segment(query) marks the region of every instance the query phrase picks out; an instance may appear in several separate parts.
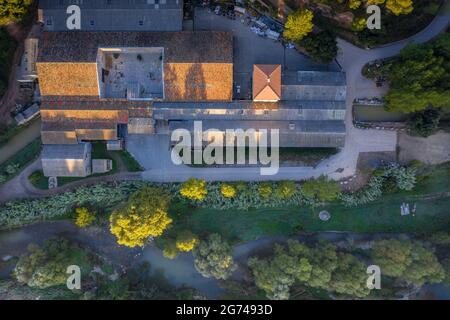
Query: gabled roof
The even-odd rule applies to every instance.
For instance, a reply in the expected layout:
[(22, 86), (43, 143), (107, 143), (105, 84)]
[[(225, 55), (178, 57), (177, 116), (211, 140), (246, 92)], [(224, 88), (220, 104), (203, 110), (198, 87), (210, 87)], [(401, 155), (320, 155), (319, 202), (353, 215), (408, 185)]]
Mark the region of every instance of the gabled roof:
[(253, 101), (277, 101), (281, 99), (281, 65), (254, 65), (253, 74)]

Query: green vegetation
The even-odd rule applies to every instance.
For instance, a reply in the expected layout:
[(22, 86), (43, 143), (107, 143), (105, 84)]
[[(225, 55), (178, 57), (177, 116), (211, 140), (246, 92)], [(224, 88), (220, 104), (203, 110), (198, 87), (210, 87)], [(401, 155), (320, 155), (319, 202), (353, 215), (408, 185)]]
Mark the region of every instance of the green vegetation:
[(424, 137), (428, 137), (434, 133), (438, 130), (440, 121), (442, 114), (440, 110), (431, 108), (427, 108), (427, 109), (417, 112), (410, 114), (407, 120), (407, 125), (409, 133), (420, 136)]
[(16, 42), (9, 34), (6, 28), (0, 26), (0, 99), (4, 94), (8, 86), (10, 72), (13, 58), (15, 50), (17, 46)]
[(335, 35), (330, 32), (325, 30), (317, 33), (313, 33), (307, 36), (301, 41), (301, 45), (311, 57), (315, 62), (327, 64), (330, 63), (334, 60), (337, 55), (338, 51), (337, 43)]
[(312, 179), (305, 182), (302, 189), (305, 196), (309, 198), (314, 199), (320, 202), (334, 201), (338, 196), (340, 192), (340, 187), (336, 181), (329, 180), (324, 176), (322, 176), (317, 179)]
[(75, 209), (75, 224), (81, 228), (84, 228), (92, 224), (96, 219), (96, 212), (86, 207), (79, 207)]
[[(344, 248), (339, 248), (329, 242), (318, 242), (313, 245), (300, 242), (296, 240), (289, 240), (284, 244), (275, 244), (273, 251), (269, 256), (266, 249), (263, 257), (251, 257), (247, 262), (254, 279), (255, 285), (266, 293), (267, 298), (272, 299), (285, 300), (290, 298), (294, 287), (311, 288), (325, 291), (332, 294), (338, 298), (364, 298), (368, 297), (389, 298), (413, 284), (419, 286), (426, 284), (439, 283), (445, 280), (447, 264), (446, 260), (440, 262), (436, 253), (436, 249), (425, 242), (403, 236), (398, 239), (394, 238), (374, 241), (374, 245), (356, 249), (350, 245)], [(367, 266), (372, 264), (379, 265), (382, 272), (383, 285), (381, 290), (370, 291), (367, 286)], [(446, 255), (440, 255), (441, 260)]]
[(398, 57), (388, 62), (386, 66), (388, 69), (388, 78), (390, 85), (390, 89), (386, 97), (386, 108), (391, 111), (402, 111), (407, 113), (421, 111), (431, 106), (435, 108), (444, 108), (444, 111), (449, 111), (450, 101), (450, 72), (448, 68), (450, 61), (450, 57), (448, 53), (450, 50), (450, 34), (444, 33), (430, 43), (422, 44), (411, 44), (403, 49)]
[(117, 151), (110, 151), (110, 152), (114, 157), (114, 155), (118, 155), (124, 165), (129, 172), (136, 172), (143, 171), (143, 168), (131, 154), (125, 150), (119, 150)]
[(298, 10), (290, 14), (288, 17), (284, 27), (285, 29), (283, 35), (286, 39), (290, 41), (297, 42), (301, 40), (308, 34), (312, 31), (314, 26), (312, 22), (313, 16), (313, 11), (306, 9), (302, 10)]
[(159, 188), (151, 187), (146, 187), (141, 190), (133, 194), (125, 205), (113, 211), (110, 217), (110, 227), (111, 233), (115, 235), (119, 244), (130, 247), (143, 246), (148, 238), (160, 236), (168, 226), (172, 223), (172, 219), (168, 216), (167, 211), (170, 201), (170, 195)]
[(46, 241), (42, 247), (32, 244), (28, 247), (28, 253), (21, 256), (16, 265), (13, 274), (17, 281), (30, 287), (36, 287), (42, 289), (53, 286), (65, 284), (67, 279), (67, 267), (71, 265), (78, 265), (84, 275), (88, 274), (91, 266), (86, 252), (77, 246), (70, 245), (68, 241), (64, 239), (51, 239)]
[[(432, 20), (437, 13), (442, 1), (438, 0), (422, 0), (418, 1), (404, 0), (351, 0), (347, 1), (343, 0), (334, 1), (326, 0), (314, 0), (315, 3), (321, 3), (324, 9), (315, 11), (314, 24), (323, 29), (336, 33), (339, 37), (362, 47), (382, 45), (404, 39), (415, 34), (426, 27)], [(367, 4), (375, 4), (380, 5), (382, 26), (380, 30), (375, 29), (371, 30), (366, 27), (366, 22), (367, 14), (365, 9)], [(339, 14), (348, 14), (349, 17), (351, 13), (353, 17), (353, 21), (347, 21), (347, 19), (339, 19)], [(288, 1), (288, 5), (294, 10), (299, 6), (298, 2), (292, 1)], [(332, 17), (329, 12), (333, 13)]]
[(0, 165), (0, 185), (6, 182), (14, 177), (21, 172), (24, 168), (38, 157), (40, 153), (41, 149), (41, 142), (40, 138), (38, 138), (24, 148), (6, 161)]
[(37, 117), (24, 124), (19, 126), (17, 125), (13, 125), (8, 127), (1, 124), (0, 125), (0, 147), (4, 146), (6, 144), (13, 138), (29, 127), (37, 122), (41, 118)]
[(227, 279), (237, 267), (233, 261), (232, 252), (232, 248), (225, 242), (222, 239), (219, 234), (211, 234), (206, 241), (201, 241), (193, 251), (195, 267), (197, 271), (207, 278), (213, 277), (217, 279)]
[(0, 0), (0, 25), (4, 25), (13, 22), (17, 23), (23, 21), (26, 17), (33, 2), (32, 0)]
[(333, 148), (280, 148), (279, 151), (280, 163), (288, 161), (299, 162), (309, 166), (315, 165), (317, 162), (329, 157), (337, 153), (339, 149)]

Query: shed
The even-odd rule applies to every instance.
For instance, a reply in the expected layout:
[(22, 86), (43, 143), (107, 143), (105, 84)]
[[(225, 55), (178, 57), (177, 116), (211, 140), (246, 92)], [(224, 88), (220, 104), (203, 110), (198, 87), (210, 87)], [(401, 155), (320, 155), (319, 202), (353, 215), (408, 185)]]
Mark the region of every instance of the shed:
[(91, 165), (91, 153), (92, 147), (90, 143), (79, 143), (81, 144), (65, 145), (44, 145), (42, 152), (42, 164), (44, 175), (47, 177), (85, 177), (91, 174), (92, 170)]

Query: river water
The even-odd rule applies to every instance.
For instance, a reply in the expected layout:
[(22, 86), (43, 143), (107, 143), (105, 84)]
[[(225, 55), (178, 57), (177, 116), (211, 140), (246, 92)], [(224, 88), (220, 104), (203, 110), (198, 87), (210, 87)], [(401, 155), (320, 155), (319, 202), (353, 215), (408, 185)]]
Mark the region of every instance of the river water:
[[(24, 252), (30, 243), (40, 244), (51, 236), (60, 236), (68, 238), (89, 246), (113, 262), (124, 265), (137, 264), (144, 261), (150, 263), (150, 273), (162, 271), (169, 283), (177, 287), (184, 285), (195, 288), (211, 299), (218, 298), (224, 291), (216, 280), (211, 278), (205, 278), (196, 271), (193, 257), (191, 253), (182, 253), (172, 260), (164, 258), (161, 251), (154, 245), (147, 246), (143, 249), (129, 249), (117, 245), (114, 238), (107, 229), (101, 230), (94, 228), (81, 229), (68, 221), (55, 221), (38, 223), (25, 227), (8, 231), (0, 231), (0, 258), (8, 255), (17, 256)], [(344, 243), (350, 239), (354, 242), (371, 240), (384, 237), (389, 234), (366, 234), (331, 232), (324, 232), (320, 233), (307, 234), (296, 237), (301, 241), (310, 242), (321, 240)], [(234, 259), (238, 262), (243, 263), (256, 251), (271, 247), (274, 243), (285, 241), (287, 237), (266, 237), (235, 246), (234, 251)], [(450, 288), (443, 285), (428, 285), (423, 288), (422, 295), (425, 299), (450, 299)], [(11, 267), (0, 270), (0, 278), (7, 278), (11, 271)], [(238, 280), (239, 274), (233, 275)]]

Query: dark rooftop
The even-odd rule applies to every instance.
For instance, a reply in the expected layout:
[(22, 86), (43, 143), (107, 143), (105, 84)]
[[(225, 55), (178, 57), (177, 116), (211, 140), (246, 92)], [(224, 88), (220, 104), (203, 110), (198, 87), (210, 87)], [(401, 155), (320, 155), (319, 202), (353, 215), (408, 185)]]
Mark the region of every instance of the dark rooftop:
[(63, 32), (44, 32), (40, 46), (38, 62), (80, 62), (93, 63), (97, 62), (98, 48), (117, 47), (164, 47), (164, 63), (233, 63), (233, 38), (232, 33), (226, 32), (207, 31), (183, 32), (105, 32), (65, 31)]

